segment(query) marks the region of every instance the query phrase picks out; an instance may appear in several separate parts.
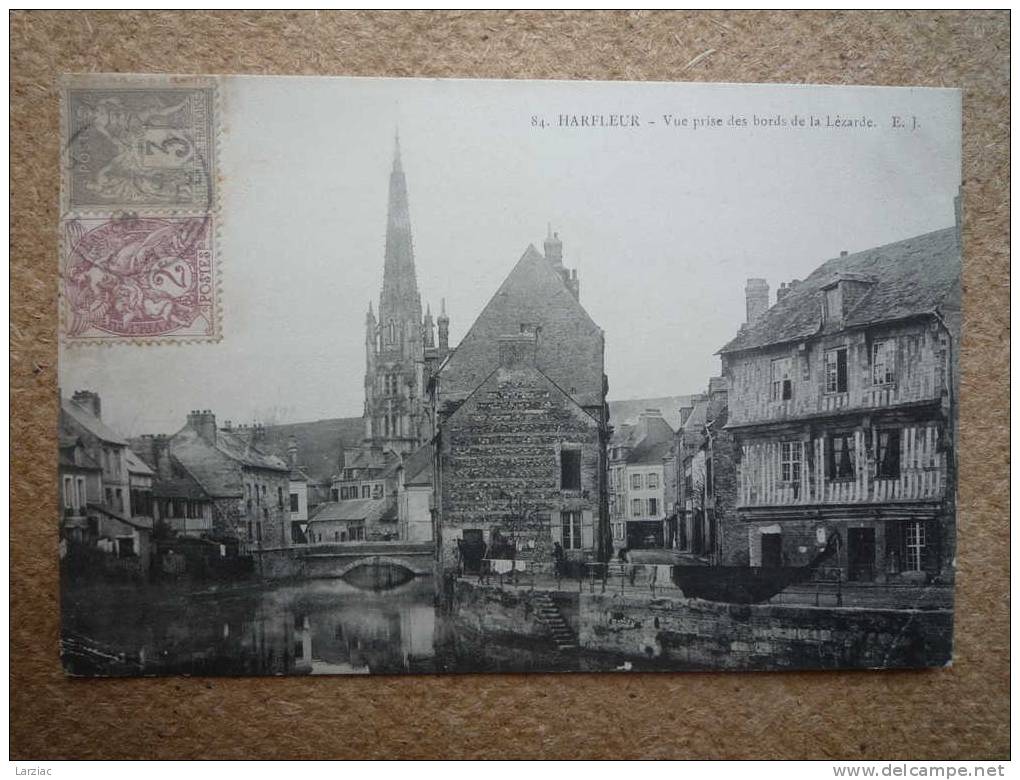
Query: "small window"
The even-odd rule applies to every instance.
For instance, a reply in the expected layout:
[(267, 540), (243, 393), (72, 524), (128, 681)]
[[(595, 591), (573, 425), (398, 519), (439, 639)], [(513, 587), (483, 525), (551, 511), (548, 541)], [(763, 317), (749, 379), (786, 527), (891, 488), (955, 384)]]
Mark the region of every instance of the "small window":
[(824, 353), (825, 375), (825, 393), (841, 393), (847, 391), (847, 347), (840, 347), (835, 349), (829, 350)]
[(561, 490), (581, 490), (581, 453), (580, 449), (562, 449), (560, 454), (561, 468)]
[(911, 521), (906, 524), (905, 555), (905, 569), (909, 571), (921, 571), (923, 567), (926, 544), (926, 531), (925, 524), (921, 521)]
[(639, 474), (631, 474), (631, 489), (642, 489), (642, 476)]
[(135, 554), (134, 537), (122, 537), (117, 539), (117, 545), (118, 557), (122, 558), (133, 557)]
[(338, 488), (331, 488), (331, 495), (332, 501), (336, 502), (340, 500), (340, 492)]
[(283, 510), (284, 503), (282, 487), (278, 487), (278, 507)]
[(877, 478), (899, 479), (900, 474), (900, 430), (878, 430), (877, 455)]
[(827, 475), (829, 479), (853, 479), (855, 475), (855, 453), (854, 438), (851, 433), (829, 435), (827, 442)]
[(72, 486), (73, 482), (71, 477), (64, 477), (64, 484), (63, 494), (64, 502), (64, 507), (70, 509), (73, 505), (73, 499)]
[(631, 513), (633, 517), (638, 517), (642, 516), (643, 512), (643, 499), (636, 498), (632, 500), (632, 511)]
[(658, 477), (657, 473), (648, 473), (646, 478), (647, 480), (647, 489), (658, 489)]
[(371, 494), (371, 486), (366, 484), (367, 485), (362, 485), (361, 490), (361, 498), (365, 499), (370, 498)]
[(658, 503), (656, 498), (648, 498), (648, 512), (649, 516), (656, 517), (658, 516)]
[(891, 340), (874, 341), (872, 348), (872, 385), (881, 385), (894, 383), (896, 366), (895, 355), (895, 342)]
[(803, 445), (801, 441), (785, 441), (781, 443), (781, 480), (784, 482), (799, 483), (801, 479)]
[(770, 397), (773, 401), (792, 399), (792, 382), (793, 360), (789, 357), (771, 360), (771, 374)]
[(296, 493), (290, 493), (290, 512), (299, 512), (299, 495)]
[(561, 516), (562, 546), (566, 549), (581, 549), (581, 512), (562, 512)]

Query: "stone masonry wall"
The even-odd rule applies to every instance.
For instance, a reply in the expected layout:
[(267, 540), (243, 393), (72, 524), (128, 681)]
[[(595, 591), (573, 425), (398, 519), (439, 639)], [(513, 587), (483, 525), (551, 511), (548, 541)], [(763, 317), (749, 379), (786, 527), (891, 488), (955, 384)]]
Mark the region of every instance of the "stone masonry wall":
[[(441, 561), (447, 570), (456, 566), (457, 542), (465, 528), (482, 529), (487, 545), (497, 528), (504, 536), (514, 535), (522, 541), (533, 561), (549, 564), (554, 540), (560, 537), (560, 512), (580, 512), (584, 520), (581, 550), (567, 549), (568, 555), (593, 555), (599, 511), (599, 460), (601, 444), (598, 423), (534, 368), (500, 369), (444, 424), (441, 457)], [(561, 490), (560, 450), (579, 446), (581, 453), (581, 490)]]
[(650, 600), (607, 594), (580, 594), (580, 645), (584, 648), (648, 659), (661, 659), (681, 668), (746, 669), (859, 667), (863, 668), (944, 665), (950, 661), (952, 646), (952, 613), (945, 610), (872, 610), (823, 608), (777, 605), (730, 605), (696, 601), (684, 602), (667, 598)]

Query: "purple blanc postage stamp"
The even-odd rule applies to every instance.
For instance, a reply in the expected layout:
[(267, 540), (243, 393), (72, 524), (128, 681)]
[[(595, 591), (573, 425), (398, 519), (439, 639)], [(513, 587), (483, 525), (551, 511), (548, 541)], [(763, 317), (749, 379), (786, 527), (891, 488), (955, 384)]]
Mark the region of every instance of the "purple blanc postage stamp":
[(93, 210), (150, 208), (205, 211), (214, 203), (215, 171), (216, 96), (214, 84), (170, 77), (126, 81), (83, 76), (68, 84), (64, 93), (65, 204), (68, 208)]
[(216, 271), (211, 217), (174, 217), (132, 217), (68, 219), (63, 224), (64, 252), (61, 284), (63, 331), (66, 338), (76, 341), (96, 341), (113, 337), (140, 340), (193, 338), (205, 340), (218, 334)]

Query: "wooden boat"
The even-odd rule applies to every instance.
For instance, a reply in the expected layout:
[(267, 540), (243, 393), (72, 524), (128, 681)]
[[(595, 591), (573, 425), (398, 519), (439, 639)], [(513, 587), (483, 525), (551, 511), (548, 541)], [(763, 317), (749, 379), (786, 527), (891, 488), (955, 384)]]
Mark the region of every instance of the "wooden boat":
[(673, 581), (686, 597), (726, 603), (748, 604), (765, 602), (791, 585), (807, 581), (819, 566), (838, 551), (840, 544), (839, 533), (833, 533), (824, 549), (805, 566), (757, 567), (698, 565), (674, 565), (671, 570)]

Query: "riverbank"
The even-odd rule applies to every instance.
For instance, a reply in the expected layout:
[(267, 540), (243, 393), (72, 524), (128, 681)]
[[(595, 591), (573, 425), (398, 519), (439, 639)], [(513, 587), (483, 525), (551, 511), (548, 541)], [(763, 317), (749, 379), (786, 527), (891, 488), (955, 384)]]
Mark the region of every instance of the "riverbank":
[(694, 670), (719, 670), (872, 668), (942, 666), (952, 659), (952, 611), (945, 609), (894, 609), (778, 604), (734, 605), (684, 598), (677, 589), (658, 596), (628, 588), (620, 593), (581, 586), (578, 591), (546, 590), (537, 587), (487, 583), (463, 579), (456, 580), (451, 608), (458, 634), (497, 638), (499, 642), (526, 641), (540, 647), (554, 648), (565, 627), (574, 635), (579, 653), (603, 655), (617, 666), (625, 661), (645, 667)]

